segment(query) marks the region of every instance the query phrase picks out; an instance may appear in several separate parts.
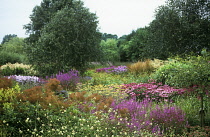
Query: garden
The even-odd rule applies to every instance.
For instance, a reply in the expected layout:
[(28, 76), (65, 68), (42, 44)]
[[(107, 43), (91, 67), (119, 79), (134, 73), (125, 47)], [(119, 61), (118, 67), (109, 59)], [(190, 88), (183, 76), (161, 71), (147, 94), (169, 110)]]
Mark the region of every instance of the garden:
[(185, 58), (174, 57), (173, 59), (163, 60), (154, 59), (125, 64), (121, 63), (111, 66), (98, 64), (92, 66), (83, 74), (73, 68), (67, 72), (63, 71), (44, 77), (39, 76), (37, 71), (29, 65), (18, 63), (13, 64), (9, 63), (1, 66), (0, 89), (0, 115), (0, 136), (5, 137), (9, 136), (22, 137), (34, 136), (41, 137), (56, 137), (60, 136), (71, 137), (118, 137), (138, 137), (142, 136), (153, 137), (167, 137), (171, 136), (190, 137), (206, 137), (210, 136), (210, 104), (209, 93), (210, 71), (209, 55), (206, 51), (200, 56), (189, 56)]

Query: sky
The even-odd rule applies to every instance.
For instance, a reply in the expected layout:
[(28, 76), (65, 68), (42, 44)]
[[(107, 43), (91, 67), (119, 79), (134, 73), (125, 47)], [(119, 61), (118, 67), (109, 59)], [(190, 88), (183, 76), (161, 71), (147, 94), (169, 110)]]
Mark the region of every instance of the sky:
[[(148, 24), (154, 19), (155, 11), (157, 8), (165, 3), (165, 0), (82, 0), (85, 7), (89, 8), (90, 12), (95, 13), (98, 18), (99, 24), (99, 31), (103, 33), (114, 34), (118, 35), (118, 37), (129, 34), (134, 30), (150, 25)], [(40, 4), (42, 0), (0, 0), (1, 5), (0, 6), (0, 42), (2, 41), (4, 36), (10, 34), (15, 34), (19, 37), (24, 37), (22, 38), (28, 37), (24, 28), (23, 30), (23, 25), (30, 23), (30, 18), (29, 18), (32, 13), (32, 11), (35, 6)]]

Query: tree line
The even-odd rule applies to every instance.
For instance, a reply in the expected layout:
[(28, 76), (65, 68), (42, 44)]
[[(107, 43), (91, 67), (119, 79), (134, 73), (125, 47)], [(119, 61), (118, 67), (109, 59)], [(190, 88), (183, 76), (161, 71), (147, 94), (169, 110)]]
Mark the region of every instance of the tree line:
[[(88, 8), (84, 7), (83, 1), (78, 0), (43, 0), (39, 6), (34, 7), (33, 11), (30, 17), (30, 23), (23, 26), (29, 35), (24, 41), (23, 48), (29, 62), (35, 66), (41, 73), (56, 73), (57, 71), (66, 70), (70, 68), (74, 68), (83, 72), (87, 67), (89, 62), (98, 61), (109, 61), (113, 62), (120, 61), (136, 61), (151, 58), (166, 59), (170, 56), (192, 54), (197, 54), (203, 49), (209, 50), (210, 46), (210, 2), (207, 0), (167, 0), (165, 5), (158, 7), (155, 12), (155, 18), (148, 26), (134, 30), (129, 34), (118, 38), (118, 36), (114, 34), (101, 33), (98, 28), (98, 19), (96, 14), (90, 12)], [(8, 42), (9, 37), (17, 37), (14, 35), (9, 36), (5, 36), (1, 45), (1, 50), (4, 44)]]

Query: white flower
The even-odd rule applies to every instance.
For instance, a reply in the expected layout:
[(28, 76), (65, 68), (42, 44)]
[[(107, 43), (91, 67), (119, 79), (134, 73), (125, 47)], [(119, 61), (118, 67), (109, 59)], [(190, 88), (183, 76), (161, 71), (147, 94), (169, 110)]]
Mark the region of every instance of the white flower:
[(19, 133), (22, 134), (23, 132), (23, 131), (19, 129)]
[(25, 121), (26, 123), (29, 122), (29, 118), (28, 117)]

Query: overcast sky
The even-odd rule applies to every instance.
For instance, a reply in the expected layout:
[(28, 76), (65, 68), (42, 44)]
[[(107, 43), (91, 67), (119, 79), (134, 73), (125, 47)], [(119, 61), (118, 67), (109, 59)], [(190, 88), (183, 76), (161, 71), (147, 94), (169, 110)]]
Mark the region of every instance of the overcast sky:
[[(99, 28), (100, 32), (114, 34), (118, 35), (118, 37), (129, 34), (130, 33), (138, 28), (147, 26), (154, 18), (155, 9), (159, 6), (164, 4), (166, 0), (81, 0), (84, 1), (85, 7), (89, 8), (91, 12), (96, 13), (99, 21)], [(32, 11), (35, 6), (40, 4), (42, 0), (0, 0), (1, 5), (0, 6), (0, 43), (4, 36), (8, 34), (15, 34), (19, 37), (25, 37), (29, 36), (25, 34), (25, 30), (23, 29), (23, 25), (28, 24), (30, 21), (29, 17)]]

